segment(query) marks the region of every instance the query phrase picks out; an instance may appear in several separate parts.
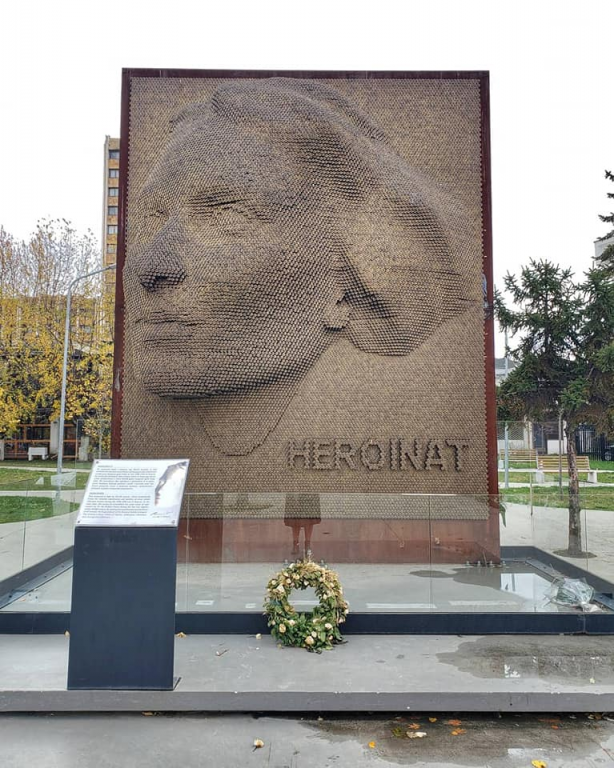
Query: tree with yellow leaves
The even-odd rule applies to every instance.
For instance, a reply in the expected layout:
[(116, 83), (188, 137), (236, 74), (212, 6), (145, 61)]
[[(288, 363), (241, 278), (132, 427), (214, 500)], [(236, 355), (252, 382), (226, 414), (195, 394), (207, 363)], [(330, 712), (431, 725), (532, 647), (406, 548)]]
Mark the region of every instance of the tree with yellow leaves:
[[(97, 244), (91, 233), (79, 236), (66, 220), (40, 221), (28, 241), (17, 240), (0, 226), (0, 437), (10, 437), (20, 422), (52, 421), (59, 416), (64, 329), (67, 287), (76, 276), (95, 270), (100, 262)], [(93, 278), (79, 282), (73, 296), (67, 384), (66, 420), (83, 419), (86, 433), (90, 434), (95, 445), (108, 433), (112, 379), (113, 317), (112, 297), (105, 293), (100, 280)]]

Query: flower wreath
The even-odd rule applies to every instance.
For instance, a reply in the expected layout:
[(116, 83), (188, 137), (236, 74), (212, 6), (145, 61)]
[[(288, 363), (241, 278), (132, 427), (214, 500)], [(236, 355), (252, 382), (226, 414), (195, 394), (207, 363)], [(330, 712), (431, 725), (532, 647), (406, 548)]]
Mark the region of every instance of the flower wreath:
[[(343, 592), (337, 575), (334, 571), (305, 559), (289, 565), (268, 581), (264, 607), (271, 633), (278, 641), (287, 646), (303, 647), (310, 651), (332, 650), (334, 644), (342, 642), (343, 638), (339, 630), (339, 625), (344, 622), (349, 610), (348, 604), (343, 597)], [(309, 613), (298, 613), (289, 601), (289, 596), (293, 589), (305, 589), (313, 586), (320, 603)]]

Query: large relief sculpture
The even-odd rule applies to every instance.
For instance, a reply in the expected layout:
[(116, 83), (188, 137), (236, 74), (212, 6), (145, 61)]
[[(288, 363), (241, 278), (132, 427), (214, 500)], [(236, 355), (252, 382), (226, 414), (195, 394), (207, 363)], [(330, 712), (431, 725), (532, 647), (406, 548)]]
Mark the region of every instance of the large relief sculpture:
[[(126, 219), (123, 276), (125, 344), (117, 368), (115, 451), (123, 456), (191, 456), (190, 489), (204, 492), (413, 493), (488, 494), (489, 487), (485, 326), (488, 313), (487, 263), (484, 259), (484, 141), (482, 80), (478, 77), (266, 77), (221, 77), (208, 72), (164, 77), (164, 73), (128, 72), (124, 122), (127, 171), (123, 190)], [(458, 519), (487, 519), (490, 511), (459, 505)]]
[(243, 455), (260, 445), (276, 425), (305, 374), (328, 347), (342, 337), (364, 352), (379, 355), (409, 355), (443, 323), (465, 312), (472, 302), (459, 270), (451, 231), (462, 223), (463, 213), (450, 197), (437, 191), (436, 185), (406, 163), (388, 144), (384, 133), (363, 111), (332, 88), (309, 80), (274, 78), (219, 86), (208, 101), (191, 105), (172, 119), (169, 139), (140, 193), (133, 219), (137, 231), (125, 271), (127, 307), (135, 331), (134, 370), (145, 390), (165, 398), (194, 399), (207, 432), (208, 403), (222, 397), (237, 409), (245, 394), (258, 392), (261, 415), (257, 421), (242, 413), (242, 431), (208, 434), (222, 454)]

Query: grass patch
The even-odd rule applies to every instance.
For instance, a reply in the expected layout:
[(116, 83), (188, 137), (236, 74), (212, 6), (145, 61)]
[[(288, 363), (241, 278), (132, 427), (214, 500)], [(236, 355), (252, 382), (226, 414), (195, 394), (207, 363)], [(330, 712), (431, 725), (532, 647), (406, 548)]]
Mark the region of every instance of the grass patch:
[[(614, 486), (611, 487), (582, 488), (580, 492), (580, 501), (582, 509), (614, 510)], [(559, 508), (568, 508), (568, 495), (566, 487), (561, 498), (556, 489), (534, 486), (533, 491), (533, 506), (539, 506)], [(501, 499), (505, 502), (525, 504), (529, 505), (529, 488), (510, 488), (501, 490)]]
[[(0, 469), (0, 491), (14, 490), (17, 491), (29, 491), (56, 490), (56, 486), (51, 483), (52, 473), (39, 473), (16, 468), (7, 468), (3, 466)], [(63, 490), (81, 489), (85, 488), (90, 473), (80, 472), (82, 473), (76, 473), (74, 485), (63, 485)]]
[(610, 472), (614, 472), (614, 461), (606, 461), (589, 459), (589, 462), (591, 469), (605, 470)]
[[(55, 457), (47, 460), (36, 458), (31, 461), (25, 460), (15, 460), (17, 459), (6, 460), (1, 463), (1, 467), (16, 468), (21, 468), (25, 467), (55, 471), (57, 462)], [(76, 462), (70, 459), (65, 459), (63, 463), (64, 470), (81, 469), (91, 469), (93, 462)]]
[[(527, 472), (509, 472), (509, 483), (524, 483), (528, 485), (533, 477), (533, 484), (535, 484), (535, 474)], [(614, 472), (604, 472), (602, 471), (598, 473), (598, 482), (603, 483), (614, 483)], [(545, 472), (546, 482), (558, 482), (558, 472)], [(506, 473), (499, 471), (499, 484), (504, 483)], [(579, 477), (579, 481), (587, 481), (588, 474), (580, 472)], [(567, 485), (568, 473), (563, 472), (563, 484)]]
[(64, 515), (78, 508), (79, 504), (62, 501), (54, 501), (53, 499), (15, 496), (11, 497), (0, 497), (0, 524), (4, 523), (21, 522)]
[(15, 469), (9, 469), (2, 467), (0, 470), (0, 490), (5, 490), (4, 486), (9, 483), (18, 484), (22, 482), (26, 482), (30, 480), (34, 477), (34, 480), (38, 478), (37, 474), (25, 470)]

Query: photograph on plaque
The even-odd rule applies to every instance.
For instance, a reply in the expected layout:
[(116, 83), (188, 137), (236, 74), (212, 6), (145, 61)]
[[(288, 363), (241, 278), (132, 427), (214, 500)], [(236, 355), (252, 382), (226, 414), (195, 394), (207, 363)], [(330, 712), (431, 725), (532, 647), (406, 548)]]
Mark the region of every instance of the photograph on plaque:
[(113, 451), (118, 458), (190, 456), (189, 492), (220, 495), (219, 509), (209, 497), (202, 517), (231, 516), (247, 493), (256, 518), (305, 517), (305, 505), (318, 520), (362, 520), (366, 548), (374, 519), (393, 519), (411, 524), (415, 533), (425, 521), (439, 521), (441, 536), (471, 542), (467, 547), (498, 554), (498, 515), (487, 495), (496, 492), (496, 468), (488, 459), (494, 424), (488, 370), (493, 355), (488, 340), (492, 294), (486, 192), (489, 183), (487, 77), (480, 73), (401, 73), (363, 77), (356, 73), (224, 76), (217, 72), (125, 71), (121, 195), (124, 224), (120, 247), (117, 319), (123, 341), (117, 353)]
[(108, 460), (94, 461), (77, 517), (76, 526), (102, 526), (116, 527), (135, 526), (156, 527), (177, 526), (190, 460)]

